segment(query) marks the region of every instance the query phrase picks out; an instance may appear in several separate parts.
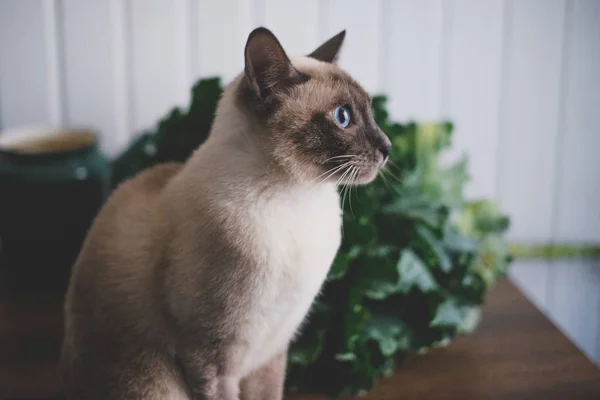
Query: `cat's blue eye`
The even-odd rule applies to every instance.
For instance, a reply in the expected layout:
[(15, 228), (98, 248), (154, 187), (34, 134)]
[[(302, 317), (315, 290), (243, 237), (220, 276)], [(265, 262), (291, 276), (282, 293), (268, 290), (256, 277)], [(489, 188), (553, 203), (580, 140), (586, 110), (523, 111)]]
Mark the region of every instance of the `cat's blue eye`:
[(346, 106), (338, 106), (334, 111), (334, 117), (336, 121), (337, 124), (342, 128), (346, 128), (349, 124), (351, 120), (351, 116), (349, 108)]

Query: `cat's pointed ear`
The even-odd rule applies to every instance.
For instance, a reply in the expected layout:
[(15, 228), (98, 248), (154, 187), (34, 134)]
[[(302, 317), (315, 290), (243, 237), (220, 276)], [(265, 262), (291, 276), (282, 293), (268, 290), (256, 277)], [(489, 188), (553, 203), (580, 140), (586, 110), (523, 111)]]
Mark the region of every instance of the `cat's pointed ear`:
[(338, 56), (345, 37), (346, 31), (344, 30), (339, 33), (328, 40), (311, 53), (309, 57), (325, 62), (329, 63), (333, 63), (337, 62)]
[(252, 31), (249, 36), (245, 48), (245, 74), (249, 84), (253, 90), (260, 98), (264, 98), (281, 86), (294, 81), (294, 78), (302, 76), (293, 66), (291, 62), (280, 43), (273, 33), (264, 27), (260, 27)]

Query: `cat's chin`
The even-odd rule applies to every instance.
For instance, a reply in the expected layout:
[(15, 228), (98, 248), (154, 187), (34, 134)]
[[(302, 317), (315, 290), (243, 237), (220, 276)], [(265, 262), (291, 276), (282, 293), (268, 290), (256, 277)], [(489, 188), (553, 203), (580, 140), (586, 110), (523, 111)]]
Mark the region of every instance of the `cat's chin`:
[(353, 180), (352, 184), (355, 185), (365, 185), (370, 183), (375, 180), (380, 170), (379, 168), (374, 168), (367, 171), (362, 172)]

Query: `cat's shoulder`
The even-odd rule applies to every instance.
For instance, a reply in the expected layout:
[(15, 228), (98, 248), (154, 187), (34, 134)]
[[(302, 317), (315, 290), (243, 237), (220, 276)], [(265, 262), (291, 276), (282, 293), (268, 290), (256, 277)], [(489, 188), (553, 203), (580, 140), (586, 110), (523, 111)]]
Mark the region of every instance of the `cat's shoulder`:
[[(134, 225), (139, 224), (144, 224), (154, 217), (159, 211), (157, 207), (158, 205), (160, 196), (164, 189), (179, 172), (184, 167), (182, 163), (169, 162), (156, 165), (143, 170), (132, 177), (124, 181), (117, 186), (105, 203), (97, 219), (96, 223), (114, 225), (116, 220), (123, 220), (117, 224), (121, 223)], [(138, 220), (134, 219), (138, 216)]]
[(163, 189), (182, 168), (184, 164), (176, 162), (168, 162), (164, 163), (161, 163), (143, 170), (131, 178), (125, 181), (119, 185), (116, 191), (137, 191), (147, 193), (157, 192)]

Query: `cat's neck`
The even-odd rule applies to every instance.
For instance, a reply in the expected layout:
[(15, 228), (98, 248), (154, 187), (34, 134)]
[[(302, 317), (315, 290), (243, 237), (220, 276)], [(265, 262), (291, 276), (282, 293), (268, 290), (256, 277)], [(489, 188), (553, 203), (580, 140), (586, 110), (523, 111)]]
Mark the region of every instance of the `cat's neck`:
[(300, 182), (297, 178), (285, 173), (275, 162), (266, 155), (257, 138), (264, 134), (259, 123), (252, 122), (236, 103), (237, 89), (240, 76), (226, 88), (221, 99), (210, 134), (206, 142), (197, 149), (187, 162), (179, 178), (188, 188), (192, 187), (197, 191), (216, 193), (231, 200), (252, 199), (259, 195), (263, 197), (285, 191), (302, 192), (305, 188), (308, 194), (312, 195), (324, 191), (335, 191), (335, 185), (329, 182), (323, 182), (317, 186), (317, 182)]

